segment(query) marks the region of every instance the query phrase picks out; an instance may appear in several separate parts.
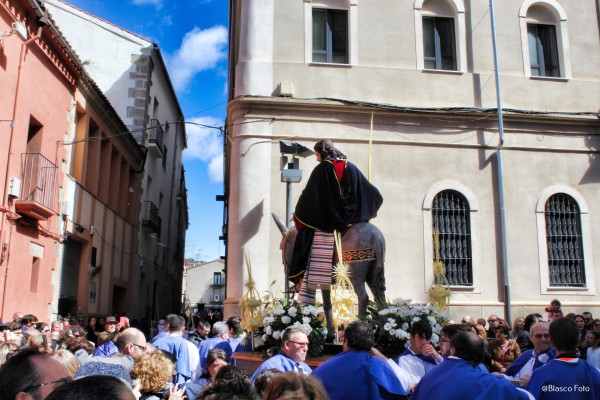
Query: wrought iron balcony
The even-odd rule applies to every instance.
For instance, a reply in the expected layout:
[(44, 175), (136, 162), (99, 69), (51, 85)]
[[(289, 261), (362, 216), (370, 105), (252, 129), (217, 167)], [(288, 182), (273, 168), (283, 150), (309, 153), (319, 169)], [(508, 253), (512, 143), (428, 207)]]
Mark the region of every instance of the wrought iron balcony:
[(150, 119), (149, 123), (148, 136), (148, 146), (149, 150), (155, 157), (162, 158), (164, 154), (164, 131), (162, 127), (157, 119)]
[(26, 215), (37, 220), (46, 220), (55, 214), (55, 208), (57, 193), (57, 177), (58, 169), (56, 165), (39, 153), (23, 153), (21, 158), (22, 170), (22, 178), (20, 196), (15, 202), (15, 208), (17, 213)]
[(158, 207), (150, 201), (145, 201), (143, 205), (143, 211), (142, 226), (145, 232), (150, 233), (156, 233), (160, 239), (161, 226), (162, 222), (159, 213)]

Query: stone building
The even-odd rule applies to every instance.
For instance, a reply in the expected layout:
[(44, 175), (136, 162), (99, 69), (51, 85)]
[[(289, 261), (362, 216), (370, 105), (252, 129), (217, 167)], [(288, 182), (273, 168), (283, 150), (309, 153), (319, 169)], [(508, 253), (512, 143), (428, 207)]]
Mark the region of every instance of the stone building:
[[(243, 246), (248, 250), (254, 266), (261, 265), (261, 274), (254, 274), (259, 290), (267, 290), (274, 279), (282, 289), (284, 280), (279, 245), (282, 236), (271, 219), (271, 213), (286, 215), (286, 186), (281, 181), (279, 140), (295, 141), (310, 148), (321, 138), (330, 138), (381, 190), (384, 202), (374, 223), (383, 231), (387, 244), (385, 269), (388, 299), (403, 297), (426, 303), (433, 280), (434, 230), (440, 230), (440, 253), (451, 288), (451, 316), (523, 315), (542, 311), (554, 296), (561, 299), (567, 311), (580, 311), (600, 306), (597, 244), (600, 239), (600, 211), (595, 200), (600, 194), (600, 172), (597, 159), (599, 143), (600, 56), (598, 3), (592, 0), (503, 0), (495, 6), (496, 42), (493, 38), (489, 0), (451, 0), (289, 0), (230, 0), (230, 101), (228, 106), (226, 151), (227, 243), (227, 284), (226, 314), (235, 313), (244, 289)], [(304, 179), (291, 187), (293, 205), (317, 160), (308, 158), (298, 161)], [(499, 94), (495, 84), (494, 46), (498, 55)], [(502, 108), (502, 131), (498, 119), (499, 97)]]

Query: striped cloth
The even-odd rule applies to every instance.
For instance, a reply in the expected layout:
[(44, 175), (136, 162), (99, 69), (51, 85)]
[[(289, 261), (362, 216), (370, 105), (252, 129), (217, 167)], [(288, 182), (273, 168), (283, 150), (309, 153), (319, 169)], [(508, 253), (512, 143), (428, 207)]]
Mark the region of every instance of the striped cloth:
[(303, 281), (298, 300), (302, 304), (314, 304), (316, 292), (316, 289), (330, 290), (332, 283), (332, 270), (334, 247), (335, 243), (333, 234), (320, 231), (316, 231), (314, 237), (312, 245), (307, 269), (304, 274)]

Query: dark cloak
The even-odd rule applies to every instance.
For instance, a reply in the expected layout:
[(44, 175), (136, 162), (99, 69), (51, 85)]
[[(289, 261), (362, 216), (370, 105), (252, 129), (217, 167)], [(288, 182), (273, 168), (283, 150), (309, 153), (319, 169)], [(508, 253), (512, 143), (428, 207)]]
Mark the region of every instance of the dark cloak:
[(335, 230), (339, 232), (356, 223), (366, 222), (375, 217), (384, 200), (377, 188), (369, 182), (356, 166), (347, 160), (333, 161), (337, 163), (344, 163), (341, 181), (339, 181), (332, 161), (328, 160), (319, 163), (312, 172), (305, 188), (300, 196), (295, 209), (294, 218), (304, 226), (299, 231), (295, 242), (292, 260), (288, 274), (290, 279), (298, 283), (307, 265), (315, 229), (331, 233)]

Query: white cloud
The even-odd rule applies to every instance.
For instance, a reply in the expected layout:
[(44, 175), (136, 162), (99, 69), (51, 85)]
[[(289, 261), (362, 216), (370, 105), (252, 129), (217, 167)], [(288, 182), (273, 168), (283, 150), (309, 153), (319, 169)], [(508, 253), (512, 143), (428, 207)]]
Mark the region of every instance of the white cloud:
[(191, 31), (186, 34), (182, 41), (181, 46), (168, 60), (170, 74), (174, 87), (178, 90), (182, 90), (187, 86), (197, 73), (212, 68), (216, 67), (219, 62), (227, 59), (227, 29), (223, 26), (217, 26), (203, 30), (196, 27)]
[[(212, 182), (219, 183), (223, 182), (223, 135), (218, 129), (190, 124), (186, 124), (187, 142), (188, 146), (183, 155), (186, 160), (197, 159), (207, 164), (207, 172), (209, 177)], [(217, 118), (209, 117), (197, 117), (188, 120), (187, 122), (191, 122), (203, 125), (217, 127), (223, 126), (223, 121)]]
[(133, 4), (136, 5), (154, 5), (156, 9), (158, 9), (162, 8), (162, 0), (132, 0)]

